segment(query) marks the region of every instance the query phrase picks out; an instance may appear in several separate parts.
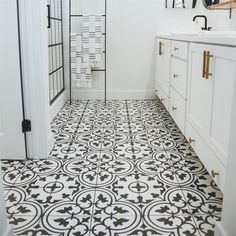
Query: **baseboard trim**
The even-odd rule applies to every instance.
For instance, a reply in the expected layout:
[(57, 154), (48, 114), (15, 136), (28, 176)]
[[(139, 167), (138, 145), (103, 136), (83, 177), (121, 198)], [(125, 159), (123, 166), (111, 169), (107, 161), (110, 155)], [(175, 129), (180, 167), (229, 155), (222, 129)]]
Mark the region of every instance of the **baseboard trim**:
[[(123, 100), (128, 99), (135, 99), (139, 100), (146, 99), (155, 99), (156, 97), (155, 92), (152, 90), (108, 90), (107, 93), (107, 99), (111, 99), (109, 100), (115, 99), (119, 99)], [(104, 99), (104, 91), (88, 90), (81, 90), (77, 89), (72, 91), (72, 99), (79, 99), (77, 100), (84, 99)]]
[(54, 119), (60, 110), (64, 105), (67, 99), (67, 93), (65, 90), (54, 102), (50, 107), (50, 117), (51, 121)]
[(215, 236), (229, 236), (226, 232), (222, 224), (222, 222), (216, 222), (215, 231)]

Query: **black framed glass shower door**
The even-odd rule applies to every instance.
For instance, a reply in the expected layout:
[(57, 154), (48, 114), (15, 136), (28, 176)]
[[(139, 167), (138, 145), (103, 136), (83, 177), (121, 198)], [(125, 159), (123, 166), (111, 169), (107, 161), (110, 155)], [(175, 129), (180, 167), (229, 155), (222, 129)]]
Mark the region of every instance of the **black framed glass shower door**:
[(49, 90), (50, 104), (52, 104), (60, 95), (65, 89), (64, 70), (64, 64), (63, 41), (63, 25), (62, 4), (62, 0), (48, 0), (48, 38), (49, 46), (48, 44), (49, 62)]

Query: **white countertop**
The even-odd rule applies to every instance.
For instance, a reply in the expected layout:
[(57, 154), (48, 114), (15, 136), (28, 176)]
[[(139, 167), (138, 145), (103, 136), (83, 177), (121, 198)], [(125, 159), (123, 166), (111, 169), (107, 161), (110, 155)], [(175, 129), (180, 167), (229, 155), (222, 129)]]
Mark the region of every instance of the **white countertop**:
[(167, 33), (163, 34), (161, 33), (156, 35), (156, 37), (161, 38), (169, 39), (173, 40), (184, 41), (188, 42), (199, 43), (214, 44), (226, 46), (236, 47), (236, 35), (222, 35), (224, 34), (218, 35), (189, 35), (185, 34), (181, 35), (182, 34), (175, 34)]

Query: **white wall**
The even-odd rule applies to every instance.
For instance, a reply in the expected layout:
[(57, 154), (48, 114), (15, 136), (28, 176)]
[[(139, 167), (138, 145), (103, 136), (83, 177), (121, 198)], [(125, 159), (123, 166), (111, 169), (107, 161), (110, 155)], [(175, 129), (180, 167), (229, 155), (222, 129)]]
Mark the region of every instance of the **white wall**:
[(157, 13), (159, 6), (159, 1), (153, 0), (108, 0), (108, 40), (107, 38), (108, 52), (107, 64), (108, 72), (108, 90), (109, 98), (135, 98), (139, 99), (156, 97), (154, 95), (154, 42), (157, 24)]

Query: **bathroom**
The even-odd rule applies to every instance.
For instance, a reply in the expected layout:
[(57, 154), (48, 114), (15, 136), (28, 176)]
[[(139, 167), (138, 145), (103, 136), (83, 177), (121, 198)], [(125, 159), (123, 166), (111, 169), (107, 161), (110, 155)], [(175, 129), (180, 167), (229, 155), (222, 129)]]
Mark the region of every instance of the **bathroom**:
[(236, 210), (236, 191), (234, 187), (236, 161), (235, 157), (236, 147), (236, 91), (236, 0), (231, 0), (0, 0), (0, 40), (0, 163), (1, 169), (0, 192), (1, 208), (0, 236), (25, 235), (89, 235), (140, 235), (147, 236), (164, 235), (172, 236), (197, 235), (236, 236), (236, 228), (234, 216)]

